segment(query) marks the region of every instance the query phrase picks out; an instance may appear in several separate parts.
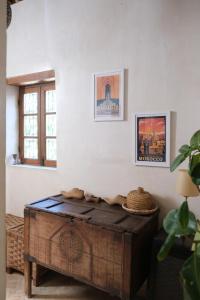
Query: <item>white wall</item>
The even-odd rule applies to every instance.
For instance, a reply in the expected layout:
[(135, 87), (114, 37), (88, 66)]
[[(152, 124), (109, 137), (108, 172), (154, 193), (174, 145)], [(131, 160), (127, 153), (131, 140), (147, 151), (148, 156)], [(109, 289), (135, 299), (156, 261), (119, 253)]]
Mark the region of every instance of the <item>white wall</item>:
[(46, 47), (47, 44), (46, 39), (44, 22), (45, 18), (45, 9), (43, 0), (27, 0), (17, 3), (16, 5), (12, 5), (12, 9), (13, 15), (12, 22), (8, 29), (7, 42), (8, 45), (7, 50), (8, 65), (7, 66), (7, 75), (12, 76), (30, 73), (30, 69), (32, 73), (44, 70), (49, 69), (49, 64), (48, 53)]
[(19, 153), (18, 152), (18, 144), (19, 120), (18, 115), (19, 117), (18, 108), (19, 88), (17, 87), (11, 86), (7, 86), (7, 90), (6, 95), (7, 101), (6, 105), (7, 105), (6, 113), (7, 117), (6, 128), (6, 137), (7, 135), (6, 144), (6, 155), (8, 159), (11, 154)]
[(0, 299), (3, 300), (5, 299), (5, 286), (6, 288), (5, 279), (5, 230), (4, 225), (5, 203), (5, 98), (6, 100), (5, 87), (6, 55), (6, 1), (0, 1), (0, 57), (0, 134), (1, 138), (0, 147)]
[[(200, 33), (200, 4), (199, 0), (97, 0), (62, 0), (58, 2), (53, 0), (26, 0), (15, 6), (13, 13), (13, 22), (8, 32), (8, 76), (54, 68), (56, 72), (58, 111), (58, 168), (54, 171), (40, 170), (7, 166), (7, 210), (21, 215), (24, 204), (41, 197), (57, 193), (61, 190), (76, 186), (101, 196), (113, 196), (119, 193), (125, 194), (141, 185), (157, 197), (163, 212), (181, 203), (175, 192), (175, 174), (170, 174), (169, 169), (134, 166), (132, 161), (134, 136), (132, 130), (133, 119), (131, 115), (135, 112), (164, 111), (173, 110), (172, 150), (173, 155), (180, 145), (187, 142), (193, 132), (200, 127), (199, 117), (200, 105)], [(122, 122), (94, 122), (92, 114), (92, 73), (116, 69), (123, 67), (127, 69), (126, 80), (126, 120)], [(199, 199), (191, 200), (191, 207), (200, 215)]]

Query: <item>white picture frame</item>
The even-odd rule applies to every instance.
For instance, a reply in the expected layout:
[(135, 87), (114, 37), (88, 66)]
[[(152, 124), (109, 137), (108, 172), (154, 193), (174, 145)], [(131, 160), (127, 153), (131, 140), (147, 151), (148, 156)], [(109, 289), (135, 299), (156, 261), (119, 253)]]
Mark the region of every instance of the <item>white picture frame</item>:
[(170, 168), (170, 132), (171, 112), (159, 112), (157, 113), (135, 113), (134, 116), (135, 138), (135, 165), (142, 166), (163, 167)]
[(124, 69), (115, 70), (111, 71), (95, 73), (93, 75), (94, 91), (93, 95), (94, 95), (93, 107), (94, 117), (94, 121), (120, 121), (124, 120)]

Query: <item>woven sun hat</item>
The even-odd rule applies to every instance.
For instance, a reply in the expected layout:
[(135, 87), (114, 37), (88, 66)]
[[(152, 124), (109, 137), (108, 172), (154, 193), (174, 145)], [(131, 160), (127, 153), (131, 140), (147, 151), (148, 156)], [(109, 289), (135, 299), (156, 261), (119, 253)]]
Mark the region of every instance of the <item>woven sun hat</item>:
[(158, 210), (158, 206), (156, 204), (154, 199), (150, 193), (146, 191), (141, 187), (137, 187), (139, 188), (136, 190), (130, 191), (127, 196), (127, 201), (122, 206), (125, 210), (131, 213), (138, 214), (142, 214), (144, 215), (151, 214)]
[(84, 197), (84, 191), (78, 188), (74, 188), (68, 191), (61, 191), (61, 194), (65, 197), (63, 198), (70, 199), (75, 199), (82, 200)]

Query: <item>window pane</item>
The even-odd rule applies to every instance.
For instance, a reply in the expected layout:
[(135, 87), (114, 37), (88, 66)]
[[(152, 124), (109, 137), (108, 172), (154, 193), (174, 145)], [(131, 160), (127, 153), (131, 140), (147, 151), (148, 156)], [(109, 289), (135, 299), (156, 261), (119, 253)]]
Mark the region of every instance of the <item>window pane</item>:
[(25, 138), (24, 141), (24, 158), (31, 159), (38, 159), (38, 139), (33, 139)]
[(37, 136), (38, 134), (38, 120), (37, 116), (25, 116), (24, 119), (24, 136)]
[(27, 93), (25, 94), (24, 95), (24, 114), (28, 114), (37, 113), (38, 107), (37, 93)]
[(56, 112), (56, 95), (55, 90), (49, 90), (51, 91), (46, 91), (46, 112)]
[(46, 115), (46, 136), (56, 136), (56, 115), (54, 114), (52, 115)]
[(49, 160), (56, 160), (56, 139), (46, 139), (46, 159)]

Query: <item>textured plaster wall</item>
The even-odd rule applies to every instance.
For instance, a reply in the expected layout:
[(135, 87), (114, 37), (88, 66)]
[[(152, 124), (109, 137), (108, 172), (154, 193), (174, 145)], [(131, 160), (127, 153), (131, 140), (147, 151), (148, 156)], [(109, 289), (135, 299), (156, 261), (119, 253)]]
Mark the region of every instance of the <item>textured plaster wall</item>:
[[(175, 192), (175, 182), (176, 174), (170, 174), (168, 168), (139, 167), (133, 164), (134, 147), (133, 112), (146, 112), (173, 111), (171, 144), (173, 157), (180, 145), (187, 142), (193, 132), (200, 127), (199, 115), (200, 109), (200, 2), (196, 0), (89, 0), (45, 0), (26, 0), (13, 7), (13, 22), (8, 32), (8, 76), (34, 72), (54, 68), (56, 73), (58, 112), (58, 170), (40, 170), (7, 166), (7, 210), (22, 215), (24, 204), (39, 198), (60, 192), (60, 190), (76, 186), (101, 196), (113, 196), (119, 193), (124, 194), (138, 186), (142, 186), (155, 195), (162, 209), (162, 213), (179, 204), (181, 199)], [(126, 110), (125, 122), (94, 122), (92, 112), (92, 73), (121, 68), (127, 69), (125, 78)], [(191, 208), (200, 215), (200, 198), (191, 200)]]

